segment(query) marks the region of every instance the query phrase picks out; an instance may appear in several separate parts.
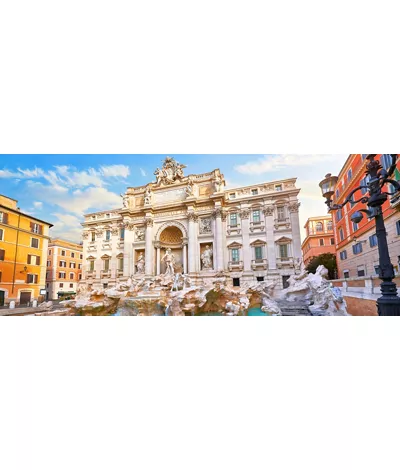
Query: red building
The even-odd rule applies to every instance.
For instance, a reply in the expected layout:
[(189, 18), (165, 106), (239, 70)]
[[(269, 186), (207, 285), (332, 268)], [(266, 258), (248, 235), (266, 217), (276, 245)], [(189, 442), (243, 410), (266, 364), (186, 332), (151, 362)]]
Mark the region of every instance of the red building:
[(336, 254), (335, 241), (333, 227), (332, 217), (330, 214), (325, 216), (313, 217), (308, 219), (305, 225), (306, 233), (306, 237), (302, 245), (302, 249), (304, 265), (307, 266), (313, 258), (317, 257), (325, 253), (331, 253)]
[[(368, 277), (377, 275), (379, 260), (374, 218), (370, 220), (366, 217), (358, 224), (351, 222), (351, 214), (365, 207), (365, 203), (348, 203), (342, 210), (332, 212), (337, 249), (338, 275), (342, 278)], [(342, 204), (353, 189), (368, 182), (368, 177), (366, 173), (367, 154), (350, 154), (340, 173), (338, 181), (335, 187), (335, 194), (332, 201), (337, 204)], [(393, 204), (388, 199), (382, 208), (388, 236), (388, 242), (391, 259), (397, 274), (400, 269), (400, 200)], [(377, 159), (379, 158), (383, 167), (389, 169), (391, 162), (391, 154), (378, 154)], [(354, 194), (354, 200), (360, 199), (362, 195), (367, 193), (367, 188)], [(397, 164), (395, 179), (400, 182), (400, 159)], [(393, 191), (390, 186), (389, 191)]]

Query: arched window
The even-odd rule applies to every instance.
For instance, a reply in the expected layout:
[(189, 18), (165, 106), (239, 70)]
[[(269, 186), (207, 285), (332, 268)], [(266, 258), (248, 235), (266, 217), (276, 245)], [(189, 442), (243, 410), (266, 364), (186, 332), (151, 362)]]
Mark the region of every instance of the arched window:
[(333, 223), (332, 221), (328, 221), (327, 225), (327, 229), (328, 231), (332, 231), (333, 229)]
[(316, 225), (316, 231), (319, 232), (323, 232), (323, 224), (322, 222), (318, 222)]

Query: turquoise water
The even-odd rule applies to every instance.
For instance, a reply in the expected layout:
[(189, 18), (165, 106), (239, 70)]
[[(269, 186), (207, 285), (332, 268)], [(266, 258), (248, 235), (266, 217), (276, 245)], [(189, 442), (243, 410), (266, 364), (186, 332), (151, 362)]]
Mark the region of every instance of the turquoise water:
[(247, 316), (272, 316), (265, 313), (260, 309), (262, 308), (252, 308), (248, 310)]

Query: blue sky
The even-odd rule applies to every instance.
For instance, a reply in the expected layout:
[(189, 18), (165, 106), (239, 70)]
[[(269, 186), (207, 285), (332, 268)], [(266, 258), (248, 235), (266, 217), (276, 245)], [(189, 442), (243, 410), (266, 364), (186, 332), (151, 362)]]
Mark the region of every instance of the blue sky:
[(208, 172), (219, 167), (226, 179), (228, 187), (241, 186), (287, 178), (298, 177), (298, 187), (302, 189), (300, 194), (301, 208), (300, 214), (302, 227), (308, 217), (326, 213), (326, 208), (320, 196), (318, 182), (329, 172), (338, 174), (349, 154), (298, 154), (248, 155), (186, 155), (182, 154), (138, 155), (61, 155), (0, 155), (0, 193), (18, 200), (21, 210), (54, 224), (51, 235), (63, 237), (70, 240), (80, 241), (82, 216), (86, 213), (121, 207), (120, 193), (125, 192), (127, 186), (139, 186), (155, 180), (154, 171), (166, 156), (171, 156), (187, 166), (185, 174)]

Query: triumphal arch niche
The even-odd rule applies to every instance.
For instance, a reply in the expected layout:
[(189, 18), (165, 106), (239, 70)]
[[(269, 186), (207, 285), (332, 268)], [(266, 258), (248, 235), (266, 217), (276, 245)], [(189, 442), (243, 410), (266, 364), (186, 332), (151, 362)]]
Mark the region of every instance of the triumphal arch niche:
[[(85, 215), (84, 226), (84, 260), (91, 258), (91, 263), (84, 264), (84, 282), (94, 285), (113, 285), (119, 280), (125, 280), (132, 276), (148, 278), (174, 272), (188, 275), (196, 282), (219, 277), (223, 273), (235, 285), (248, 281), (277, 280), (278, 286), (300, 266), (301, 252), (298, 193), (296, 178), (227, 189), (224, 176), (218, 168), (207, 173), (186, 175), (187, 166), (167, 156), (154, 173), (155, 179), (144, 186), (130, 187), (121, 196), (121, 209)], [(106, 270), (103, 265), (103, 255), (108, 255), (110, 269)]]

